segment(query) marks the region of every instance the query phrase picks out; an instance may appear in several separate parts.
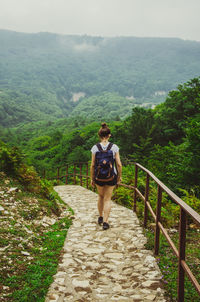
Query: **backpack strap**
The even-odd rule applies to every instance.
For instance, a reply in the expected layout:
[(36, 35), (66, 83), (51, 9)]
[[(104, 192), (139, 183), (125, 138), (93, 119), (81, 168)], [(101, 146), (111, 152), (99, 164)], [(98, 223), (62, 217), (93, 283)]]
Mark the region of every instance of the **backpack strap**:
[(102, 148), (101, 144), (99, 143), (96, 144), (96, 145), (99, 151), (102, 152), (104, 151)]
[(103, 149), (100, 143), (97, 143), (96, 145), (99, 151), (102, 152), (106, 152), (112, 148), (113, 144), (113, 143), (110, 142), (106, 150), (103, 150)]
[(111, 149), (113, 145), (114, 144), (110, 142), (107, 148), (107, 152), (108, 150), (112, 150)]

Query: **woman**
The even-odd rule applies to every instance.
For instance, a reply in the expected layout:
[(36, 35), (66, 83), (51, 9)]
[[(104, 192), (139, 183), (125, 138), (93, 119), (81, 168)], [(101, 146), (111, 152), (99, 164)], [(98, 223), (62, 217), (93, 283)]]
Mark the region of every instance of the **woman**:
[[(114, 187), (121, 182), (122, 169), (122, 165), (120, 160), (119, 149), (117, 145), (109, 143), (109, 139), (111, 136), (111, 132), (106, 123), (103, 123), (98, 133), (100, 139), (100, 143), (93, 146), (91, 150), (92, 154), (91, 166), (90, 170), (91, 180), (91, 184), (93, 187), (96, 185), (99, 197), (98, 200), (98, 209), (99, 213), (98, 222), (101, 225), (103, 222), (103, 230), (107, 230), (109, 228), (108, 219), (111, 208), (111, 198)], [(112, 152), (109, 151), (113, 157), (115, 161), (117, 169), (114, 166), (114, 172), (113, 176), (108, 178), (108, 181), (100, 178), (95, 175), (95, 169), (97, 165), (97, 158), (96, 153), (99, 152), (106, 153), (109, 148)]]

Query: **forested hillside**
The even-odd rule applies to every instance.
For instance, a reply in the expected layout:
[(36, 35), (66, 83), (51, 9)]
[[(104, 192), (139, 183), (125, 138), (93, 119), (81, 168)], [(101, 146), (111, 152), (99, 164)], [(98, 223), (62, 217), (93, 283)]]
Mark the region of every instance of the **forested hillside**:
[[(177, 87), (177, 89), (170, 92), (165, 102), (156, 106), (155, 109), (148, 109), (137, 107), (133, 109), (131, 114), (123, 120), (110, 121), (109, 125), (112, 131), (112, 136), (111, 140), (118, 144), (123, 161), (126, 159), (137, 161), (147, 167), (154, 173), (167, 185), (178, 194), (180, 189), (186, 189), (200, 197), (200, 190), (199, 184), (200, 174), (200, 106), (200, 78), (195, 78), (190, 81)], [(70, 162), (86, 161), (90, 160), (90, 149), (98, 140), (97, 133), (100, 126), (99, 122), (86, 117), (72, 117), (48, 122), (46, 121), (22, 125), (16, 128), (8, 129), (1, 129), (0, 136), (2, 140), (14, 146), (18, 146), (27, 156), (30, 164), (36, 167), (37, 171), (42, 174), (44, 169), (55, 172), (56, 168)]]
[[(164, 101), (169, 90), (174, 89), (178, 84), (200, 75), (200, 42), (186, 41), (180, 39), (160, 38), (142, 38), (126, 37), (106, 38), (100, 37), (60, 35), (47, 33), (29, 34), (0, 30), (0, 124), (5, 127), (15, 126), (25, 122), (48, 120), (73, 116), (80, 115), (93, 105), (88, 113), (94, 118), (110, 118), (111, 112), (116, 116), (123, 118), (130, 114), (134, 104), (144, 104), (148, 106)], [(98, 113), (102, 99), (105, 107), (104, 115)], [(106, 108), (107, 95), (109, 100), (109, 106)]]

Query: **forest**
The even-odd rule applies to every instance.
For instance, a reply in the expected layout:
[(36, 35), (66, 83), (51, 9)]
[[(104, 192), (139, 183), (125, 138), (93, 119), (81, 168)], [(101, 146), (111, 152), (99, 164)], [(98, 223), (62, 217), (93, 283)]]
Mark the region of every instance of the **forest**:
[[(199, 61), (200, 57), (200, 42), (188, 41), (172, 38), (152, 38), (118, 37), (111, 38), (83, 36), (61, 35), (48, 33), (28, 34), (4, 30), (0, 30), (0, 124), (4, 127), (14, 127), (24, 123), (54, 120), (84, 114), (90, 106), (89, 113), (95, 120), (106, 119), (117, 117), (124, 118), (131, 114), (132, 107), (145, 104), (149, 108), (164, 101), (169, 91), (174, 89), (180, 84), (200, 75)], [(102, 102), (106, 104), (109, 99), (109, 108), (102, 113)], [(83, 96), (74, 101), (73, 95), (81, 92)]]
[[(111, 140), (119, 145), (121, 157), (124, 162), (128, 159), (134, 161), (139, 162), (150, 170), (175, 192), (181, 194), (180, 189), (188, 190), (190, 193), (200, 197), (200, 189), (199, 185), (200, 169), (200, 78), (195, 78), (187, 82), (178, 86), (176, 90), (170, 91), (165, 102), (156, 106), (154, 109), (147, 109), (140, 107), (134, 107), (131, 114), (122, 120), (119, 117), (114, 120), (110, 120), (109, 125), (112, 132), (112, 136)], [(55, 171), (56, 168), (67, 163), (90, 161), (90, 150), (93, 144), (97, 143), (98, 139), (97, 134), (100, 124), (92, 115), (88, 116), (76, 116), (69, 118), (60, 119), (53, 121), (40, 121), (32, 123), (22, 124), (18, 127), (6, 129), (0, 127), (0, 134), (1, 140), (10, 145), (18, 147), (27, 157), (28, 162), (35, 167), (38, 172), (42, 175), (44, 169)]]

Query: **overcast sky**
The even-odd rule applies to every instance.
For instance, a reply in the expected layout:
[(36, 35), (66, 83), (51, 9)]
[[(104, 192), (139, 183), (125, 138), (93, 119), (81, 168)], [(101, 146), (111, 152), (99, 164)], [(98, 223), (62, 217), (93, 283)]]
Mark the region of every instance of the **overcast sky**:
[(0, 29), (6, 29), (24, 32), (49, 32), (65, 34), (84, 34), (96, 36), (126, 36), (149, 37), (177, 37), (185, 39), (200, 41), (200, 0), (0, 0)]

